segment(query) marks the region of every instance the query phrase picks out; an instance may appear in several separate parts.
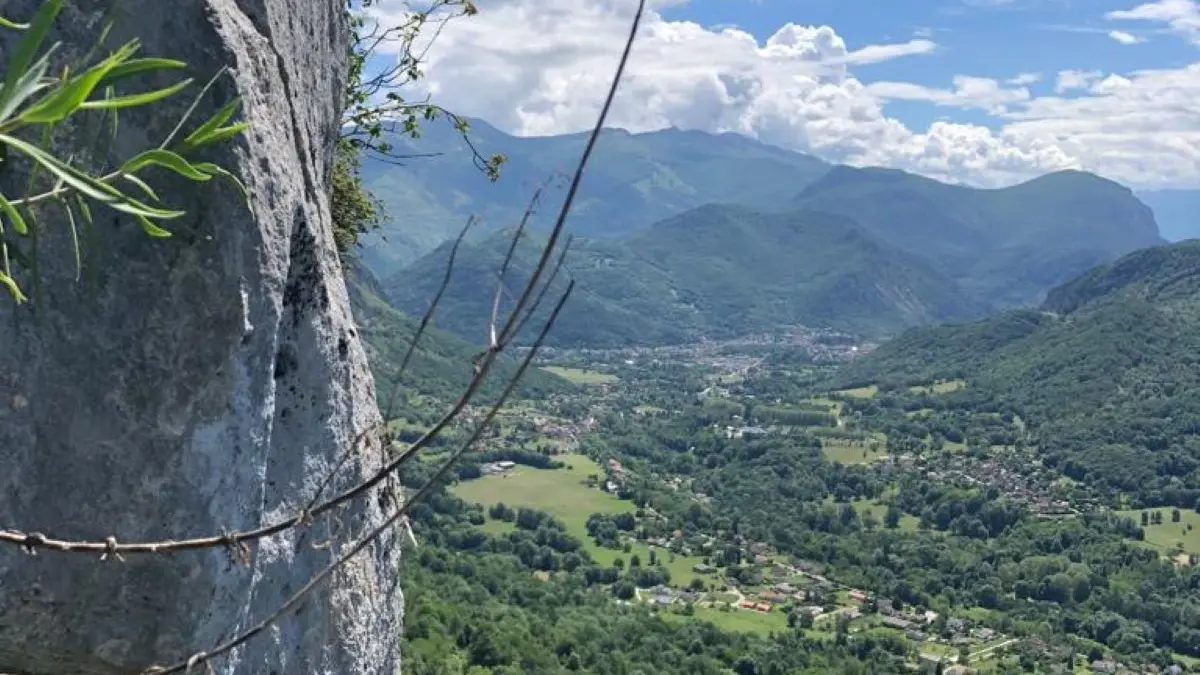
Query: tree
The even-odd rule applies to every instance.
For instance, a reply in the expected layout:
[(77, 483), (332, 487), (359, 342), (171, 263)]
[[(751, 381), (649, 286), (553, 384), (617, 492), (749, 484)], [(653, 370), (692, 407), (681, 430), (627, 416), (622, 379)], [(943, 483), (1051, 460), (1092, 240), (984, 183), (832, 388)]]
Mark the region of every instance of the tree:
[(885, 513), (884, 522), (886, 528), (891, 529), (896, 529), (899, 525), (902, 513), (898, 507), (894, 504), (889, 503)]
[[(347, 0), (347, 13), (352, 31), (350, 62), (340, 136), (333, 170), (331, 207), (336, 245), (343, 256), (353, 250), (361, 236), (380, 225), (381, 213), (378, 200), (363, 187), (359, 171), (363, 154), (380, 161), (395, 163), (420, 157), (395, 154), (387, 135), (420, 136), (422, 124), (441, 120), (450, 123), (470, 150), (474, 164), (489, 180), (496, 181), (505, 158), (500, 153), (484, 158), (470, 141), (468, 120), (428, 100), (409, 100), (409, 91), (423, 76), (422, 64), (430, 48), (446, 23), (478, 13), (473, 0), (433, 0), (429, 4), (409, 5), (394, 25), (383, 25), (369, 12), (378, 0)], [(383, 60), (385, 54), (395, 55), (393, 62), (376, 71), (368, 72), (372, 60)]]
[(1171, 514), (1171, 523), (1179, 523), (1181, 519), (1181, 511), (1177, 508), (1173, 508)]

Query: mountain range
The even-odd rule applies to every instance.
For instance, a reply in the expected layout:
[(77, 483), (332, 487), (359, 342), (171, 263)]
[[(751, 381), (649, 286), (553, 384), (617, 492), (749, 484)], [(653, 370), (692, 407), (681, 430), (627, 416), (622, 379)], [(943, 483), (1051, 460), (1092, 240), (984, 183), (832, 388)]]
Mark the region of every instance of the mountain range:
[[(760, 213), (740, 206), (708, 205), (666, 220), (622, 239), (576, 239), (569, 255), (569, 271), (578, 284), (551, 337), (552, 344), (600, 347), (686, 342), (704, 337), (729, 337), (793, 324), (820, 325), (866, 331), (977, 316), (984, 308), (959, 292), (954, 283), (916, 256), (873, 238), (847, 219), (819, 212)], [(462, 245), (457, 255), (453, 277), (437, 313), (439, 325), (454, 333), (479, 340), (485, 334), (496, 278), (513, 233), (503, 230), (483, 240)], [(405, 312), (422, 311), (441, 283), (451, 246), (446, 245), (383, 282), (392, 300)], [(526, 234), (507, 278), (510, 298), (530, 274), (543, 241), (539, 234)]]
[[(568, 176), (583, 150), (586, 134), (521, 138), (509, 136), (480, 120), (471, 120), (469, 145), (447, 124), (430, 123), (421, 137), (390, 136), (394, 154), (419, 156), (400, 165), (368, 160), (362, 170), (364, 184), (381, 200), (389, 219), (363, 242), (362, 260), (383, 278), (455, 236), (472, 214), (480, 219), (479, 235), (516, 225), (536, 189), (543, 188), (542, 207), (534, 224), (545, 225), (561, 204)], [(602, 132), (572, 210), (571, 232), (590, 237), (617, 237), (707, 203), (781, 207), (806, 184), (824, 174), (830, 166), (819, 159), (770, 146), (733, 134), (716, 135), (671, 129), (638, 135), (615, 129)], [(490, 184), (474, 164), (472, 148), (486, 157), (499, 152), (506, 157), (499, 180)]]
[[(582, 346), (657, 344), (762, 331), (797, 324), (833, 327), (878, 336), (919, 324), (961, 320), (1041, 301), (1047, 289), (1133, 250), (1162, 243), (1152, 211), (1124, 186), (1088, 173), (1063, 170), (1003, 189), (980, 189), (947, 184), (898, 170), (839, 166), (739, 137), (673, 129), (637, 135), (613, 129), (603, 133), (569, 221), (569, 231), (579, 236), (568, 263), (578, 290), (554, 334), (556, 344)], [(584, 134), (516, 139), (478, 121), (471, 126), (471, 147), (454, 131), (435, 124), (421, 139), (394, 138), (397, 152), (430, 153), (406, 166), (372, 164), (363, 171), (367, 185), (397, 218), (365, 242), (362, 256), (398, 307), (409, 312), (422, 312), (440, 280), (449, 249), (447, 243), (473, 213), (482, 220), (460, 252), (455, 279), (439, 311), (439, 324), (470, 340), (480, 340), (497, 270), (512, 231), (539, 183), (545, 187), (511, 281), (530, 270), (528, 255), (561, 203), (563, 181), (545, 178), (570, 171), (586, 139)], [(499, 181), (489, 184), (471, 163), (471, 148), (484, 155), (502, 151), (507, 158)]]

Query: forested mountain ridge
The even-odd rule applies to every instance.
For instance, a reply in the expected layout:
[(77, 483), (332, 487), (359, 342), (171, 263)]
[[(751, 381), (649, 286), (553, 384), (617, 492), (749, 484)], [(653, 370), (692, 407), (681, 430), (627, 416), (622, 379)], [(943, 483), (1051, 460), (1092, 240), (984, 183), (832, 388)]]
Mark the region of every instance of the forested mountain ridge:
[(1003, 189), (979, 189), (946, 184), (898, 170), (838, 166), (803, 189), (794, 201), (795, 206), (839, 214), (856, 221), (868, 233), (918, 256), (960, 284), (963, 289), (1004, 308), (1040, 301), (1042, 292), (1096, 265), (1142, 247), (1163, 244), (1152, 212), (1124, 186), (1089, 173), (1068, 170), (1049, 174)]
[[(401, 165), (369, 160), (363, 167), (364, 185), (380, 198), (388, 217), (379, 232), (364, 238), (363, 260), (384, 278), (457, 234), (470, 214), (480, 217), (480, 235), (516, 225), (536, 188), (544, 187), (543, 212), (534, 222), (538, 227), (547, 223), (565, 195), (565, 177), (573, 170), (586, 140), (586, 134), (521, 138), (508, 135), (480, 120), (472, 120), (470, 136), (473, 147), (485, 156), (497, 153), (506, 155), (499, 179), (491, 185), (473, 165), (471, 149), (447, 124), (428, 124), (420, 138), (390, 137), (395, 154), (420, 156)], [(616, 129), (603, 131), (572, 210), (570, 231), (588, 237), (621, 236), (709, 202), (779, 207), (807, 183), (827, 171), (830, 165), (816, 158), (763, 144), (742, 136), (670, 129), (636, 134)]]
[(1190, 241), (1135, 252), (1050, 291), (1042, 309), (1013, 312), (972, 324), (926, 328), (910, 331), (842, 370), (836, 377), (836, 387), (865, 383), (904, 384), (947, 378), (966, 378), (967, 389), (954, 395), (977, 404), (984, 401), (1016, 412), (1028, 425), (1046, 463), (1115, 500), (1121, 495), (1131, 495), (1137, 504), (1194, 507), (1200, 499), (1200, 401), (1194, 393), (1200, 385), (1200, 242)]
[[(958, 291), (953, 283), (918, 258), (872, 238), (845, 218), (814, 212), (760, 213), (744, 207), (709, 205), (663, 221), (621, 240), (576, 239), (567, 263), (577, 289), (550, 338), (553, 344), (599, 346), (676, 343), (712, 336), (728, 337), (800, 324), (874, 332), (980, 315), (984, 306)], [(469, 339), (483, 336), (497, 271), (512, 235), (506, 231), (460, 248), (453, 279), (438, 314), (438, 325)], [(406, 312), (418, 312), (439, 283), (450, 251), (447, 244), (385, 283), (395, 304)], [(524, 280), (532, 268), (538, 234), (527, 234), (509, 280)]]

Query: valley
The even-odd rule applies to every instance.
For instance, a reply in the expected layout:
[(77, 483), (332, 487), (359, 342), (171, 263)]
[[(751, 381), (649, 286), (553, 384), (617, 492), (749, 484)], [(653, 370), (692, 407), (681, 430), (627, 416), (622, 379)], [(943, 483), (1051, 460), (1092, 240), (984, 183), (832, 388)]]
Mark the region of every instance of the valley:
[[(854, 340), (842, 332), (808, 331), (672, 347), (549, 350), (541, 370), (571, 383), (572, 388), (512, 406), (485, 445), (461, 467), (446, 496), (460, 501), (458, 557), (511, 550), (538, 584), (585, 584), (617, 610), (678, 626), (705, 625), (771, 642), (788, 635), (823, 644), (881, 650), (896, 667), (954, 672), (1055, 672), (1070, 660), (1073, 672), (1092, 672), (1094, 663), (1111, 663), (1122, 672), (1157, 672), (1163, 661), (1194, 664), (1197, 629), (1187, 627), (1200, 558), (1196, 508), (1147, 505), (1149, 493), (1111, 490), (1107, 483), (1071, 478), (1045, 459), (1046, 434), (1055, 424), (1041, 410), (1000, 403), (982, 389), (994, 386), (971, 369), (954, 366), (936, 375), (892, 371), (893, 347)], [(1128, 604), (1126, 581), (1141, 578), (1182, 593), (1173, 599), (1157, 590), (1140, 608)], [(1097, 611), (1118, 627), (1101, 629), (1089, 615)], [(1158, 628), (1166, 616), (1178, 616), (1171, 628)]]
[[(589, 201), (564, 269), (577, 288), (520, 387), (478, 443), (410, 516), (418, 544), (403, 569), (411, 607), (406, 638), (413, 675), (453, 672), (858, 673), (1175, 673), (1200, 666), (1200, 411), (1195, 394), (1200, 356), (1200, 248), (1195, 241), (1164, 245), (1149, 210), (1126, 188), (1093, 175), (1068, 170), (995, 191), (953, 186), (894, 170), (796, 164), (793, 184), (767, 179), (751, 204), (714, 190), (718, 203), (698, 203), (692, 193), (702, 178), (674, 159), (680, 132), (617, 135), (600, 183), (629, 199)], [(417, 440), (468, 380), (495, 301), (502, 313), (533, 268), (545, 236), (537, 215), (506, 258), (524, 202), (499, 185), (483, 214), (509, 223), (484, 225), (459, 247), (435, 319), (398, 387), (383, 385), (398, 449)], [(390, 383), (418, 317), (441, 291), (451, 252), (447, 229), (402, 263), (368, 247), (350, 279), (355, 310), (379, 382)], [(421, 486), (474, 428), (530, 346), (527, 335), (502, 356), (497, 377), (401, 478), (410, 489)], [(758, 145), (700, 134), (689, 156), (755, 171), (783, 160)], [(515, 160), (532, 172), (571, 145), (557, 136)], [(653, 167), (632, 164), (655, 147)], [(485, 142), (512, 142), (486, 131)]]

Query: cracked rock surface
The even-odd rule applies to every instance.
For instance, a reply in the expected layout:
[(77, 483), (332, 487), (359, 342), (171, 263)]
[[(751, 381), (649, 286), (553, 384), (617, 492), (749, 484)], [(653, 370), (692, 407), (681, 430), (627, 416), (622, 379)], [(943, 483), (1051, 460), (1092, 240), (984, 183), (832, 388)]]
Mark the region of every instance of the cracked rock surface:
[[(164, 223), (176, 236), (150, 240), (133, 220), (96, 207), (96, 236), (83, 244), (87, 264), (78, 282), (66, 221), (58, 211), (40, 213), (41, 315), (0, 300), (0, 527), (67, 539), (137, 541), (178, 539), (256, 528), (303, 508), (355, 438), (379, 419), (371, 376), (356, 332), (332, 238), (327, 190), (346, 72), (346, 35), (342, 0), (72, 0), (56, 25), (66, 54), (89, 49), (111, 7), (114, 44), (136, 37), (143, 41), (143, 54), (184, 59), (200, 86), (223, 66), (231, 68), (197, 109), (196, 124), (236, 94), (251, 130), (205, 157), (239, 173), (252, 194), (249, 204), (229, 185), (197, 185), (154, 173), (153, 181), (164, 202), (188, 211), (186, 217)], [(34, 556), (0, 545), (0, 671), (31, 675), (123, 674), (179, 661), (249, 627), (270, 613), (383, 514), (395, 494), (383, 490), (310, 526), (253, 544), (248, 566), (220, 549), (101, 562), (95, 556), (44, 551)], [(358, 556), (299, 609), (213, 667), (221, 675), (396, 674), (403, 600), (396, 582), (399, 546), (387, 537)], [(192, 101), (187, 93), (149, 109), (124, 112), (115, 138), (79, 122), (66, 129), (64, 145), (95, 166), (128, 157), (164, 139)], [(374, 440), (349, 457), (326, 494), (348, 486), (378, 467), (384, 450)], [(8, 18), (27, 20), (42, 0), (0, 2)], [(21, 192), (10, 177), (0, 179), (5, 195)], [(7, 32), (0, 40), (0, 54), (13, 48)], [(30, 291), (33, 279), (27, 272), (19, 280)], [(332, 548), (312, 545), (333, 538)]]

